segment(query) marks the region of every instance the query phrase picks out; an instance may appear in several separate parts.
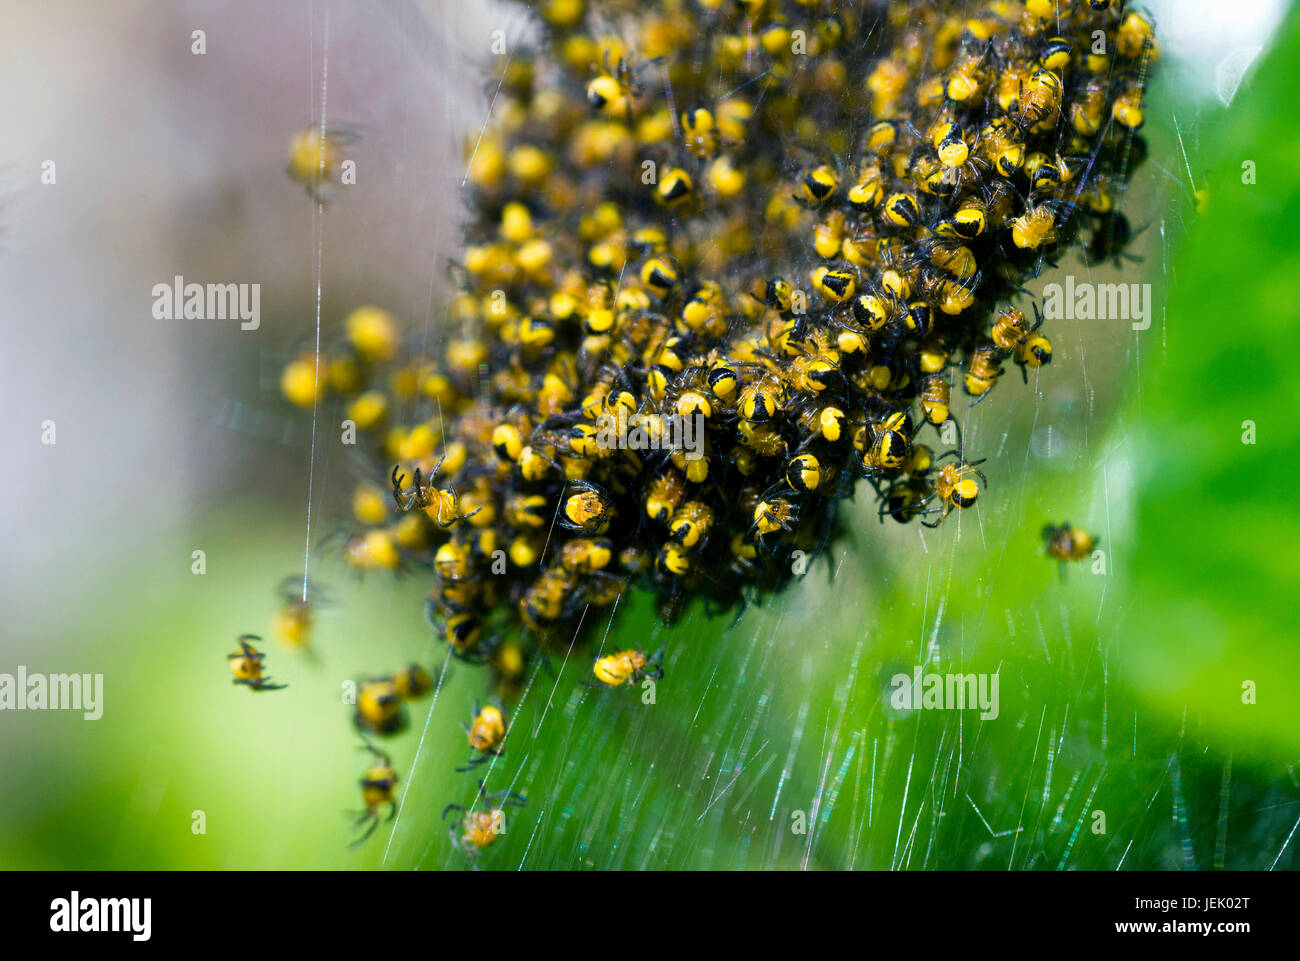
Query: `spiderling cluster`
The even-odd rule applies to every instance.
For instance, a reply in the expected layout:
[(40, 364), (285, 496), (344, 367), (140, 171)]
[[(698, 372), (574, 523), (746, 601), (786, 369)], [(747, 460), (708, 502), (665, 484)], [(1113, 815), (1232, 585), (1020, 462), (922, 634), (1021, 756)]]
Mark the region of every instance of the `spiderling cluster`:
[[(470, 215), (463, 254), (453, 266), (445, 348), (435, 357), (406, 349), (394, 319), (376, 307), (355, 310), (317, 385), (311, 354), (291, 362), (283, 377), (285, 396), (304, 407), (336, 395), (373, 446), (374, 481), (358, 489), (347, 560), (359, 569), (433, 569), (428, 615), (456, 658), (493, 666), (500, 696), (512, 697), (532, 653), (569, 640), (584, 610), (610, 607), (631, 584), (653, 590), (669, 620), (695, 595), (720, 608), (779, 587), (792, 576), (791, 551), (818, 552), (835, 532), (837, 504), (857, 489), (873, 490), (882, 517), (933, 524), (974, 505), (986, 480), (960, 443), (952, 381), (978, 403), (1013, 363), (1027, 376), (1052, 360), (1052, 344), (1016, 302), (1032, 279), (1074, 244), (1094, 258), (1113, 256), (1131, 236), (1118, 206), (1128, 174), (1142, 157), (1143, 92), (1156, 51), (1152, 21), (1109, 0), (1016, 0), (824, 3), (816, 0), (659, 0), (633, 3), (535, 0), (536, 48), (512, 50), (497, 65), (492, 125), (467, 146)], [(662, 673), (653, 656), (630, 650), (596, 662), (595, 680), (616, 687)], [(938, 454), (916, 438), (927, 423), (950, 449)]]

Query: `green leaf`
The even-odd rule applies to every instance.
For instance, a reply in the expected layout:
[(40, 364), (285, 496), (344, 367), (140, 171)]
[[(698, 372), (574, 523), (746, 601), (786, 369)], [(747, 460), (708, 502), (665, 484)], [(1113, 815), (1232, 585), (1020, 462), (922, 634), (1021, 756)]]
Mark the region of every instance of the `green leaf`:
[[(1209, 202), (1176, 259), (1160, 353), (1130, 411), (1133, 427), (1127, 445), (1138, 474), (1136, 543), (1119, 650), (1132, 682), (1147, 700), (1171, 714), (1194, 711), (1228, 742), (1294, 758), (1300, 743), (1300, 518), (1297, 508), (1297, 469), (1300, 465), (1300, 377), (1295, 364), (1300, 322), (1300, 197), (1294, 172), (1300, 149), (1300, 118), (1285, 106), (1296, 96), (1295, 58), (1300, 52), (1300, 18), (1294, 16), (1238, 107), (1203, 121), (1214, 132), (1205, 157), (1190, 162), (1211, 167)], [(1243, 705), (1243, 684), (1257, 686), (1256, 703)]]

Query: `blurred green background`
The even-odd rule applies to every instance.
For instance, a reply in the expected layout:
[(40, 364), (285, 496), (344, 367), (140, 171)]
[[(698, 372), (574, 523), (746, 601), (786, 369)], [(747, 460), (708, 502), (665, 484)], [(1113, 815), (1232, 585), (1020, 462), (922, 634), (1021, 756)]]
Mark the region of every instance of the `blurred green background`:
[[(1300, 20), (1293, 14), (1229, 107), (1190, 95), (1173, 77), (1153, 88), (1146, 132), (1151, 150), (1126, 203), (1139, 234), (1134, 261), (1091, 270), (1075, 258), (1041, 280), (1152, 282), (1156, 315), (1147, 331), (1120, 321), (1052, 322), (1056, 361), (1022, 387), (1014, 370), (967, 422), (966, 445), (989, 459), (990, 486), (978, 507), (931, 531), (880, 525), (865, 500), (846, 514), (848, 534), (791, 589), (733, 620), (693, 610), (671, 630), (655, 623), (645, 599), (634, 599), (600, 640), (603, 650), (667, 645), (666, 674), (650, 707), (631, 692), (586, 689), (591, 652), (583, 649), (532, 675), (501, 758), (472, 775), (453, 772), (469, 758), (460, 723), (486, 691), (485, 674), (454, 663), (437, 695), (413, 706), (411, 730), (387, 742), (404, 783), (401, 815), (360, 848), (346, 847), (365, 759), (340, 698), (342, 682), (414, 660), (442, 665), (423, 622), (421, 578), (357, 580), (326, 552), (313, 555), (312, 571), (333, 597), (315, 632), (315, 660), (271, 646), (270, 672), (290, 689), (258, 697), (231, 686), (223, 658), (240, 632), (268, 634), (278, 580), (303, 564), (307, 443), (254, 373), (274, 347), (216, 355), (241, 372), (215, 389), (262, 409), (265, 422), (218, 414), (182, 425), (198, 449), (227, 448), (221, 478), (161, 520), (152, 509), (154, 490), (176, 492), (166, 461), (141, 474), (141, 486), (114, 491), (122, 515), (109, 534), (25, 560), (46, 574), (29, 620), (16, 619), (1, 670), (104, 672), (107, 692), (101, 721), (56, 712), (0, 714), (6, 776), (0, 782), (0, 866), (44, 868), (463, 868), (439, 814), (447, 803), (470, 804), (477, 777), (528, 796), (481, 863), (490, 868), (1295, 868), (1300, 816), (1300, 649), (1296, 592), (1300, 522), (1293, 491), (1300, 381), (1290, 349), (1300, 314), (1293, 288), (1300, 266), (1300, 196), (1295, 175)], [(920, 664), (937, 671), (998, 673), (1000, 717), (982, 722), (974, 712), (898, 712), (888, 704), (889, 676)], [(1039, 529), (1068, 518), (1099, 536), (1106, 572), (1075, 564), (1064, 577), (1042, 553)], [(315, 472), (314, 536), (329, 533), (357, 476), (322, 436)], [(93, 466), (63, 449), (44, 522), (77, 527), (77, 484), (94, 484)], [(305, 325), (303, 309), (284, 294), (281, 351)], [(327, 303), (326, 324), (354, 305), (341, 296)], [(206, 575), (190, 573), (192, 550), (206, 551)], [(1257, 684), (1257, 703), (1242, 704), (1244, 681)], [(1255, 423), (1256, 444), (1243, 444), (1243, 421)], [(1243, 162), (1255, 164), (1256, 183), (1242, 183)], [(194, 812), (204, 812), (206, 834), (192, 833)], [(1208, 203), (1199, 215), (1192, 195), (1206, 187)]]

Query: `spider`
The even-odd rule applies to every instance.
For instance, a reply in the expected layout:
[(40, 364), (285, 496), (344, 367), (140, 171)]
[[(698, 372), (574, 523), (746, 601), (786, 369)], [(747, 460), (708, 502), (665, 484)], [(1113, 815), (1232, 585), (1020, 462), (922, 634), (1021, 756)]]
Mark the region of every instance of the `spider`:
[(263, 674), (263, 661), (266, 655), (256, 650), (249, 642), (262, 640), (258, 635), (243, 634), (238, 639), (240, 650), (228, 655), (229, 666), (234, 677), (232, 683), (246, 686), (255, 691), (279, 690), (289, 686), (285, 684), (272, 684), (270, 676)]
[(942, 503), (941, 507), (920, 511), (925, 514), (940, 513), (940, 517), (932, 523), (922, 522), (924, 527), (937, 528), (953, 508), (965, 509), (974, 505), (978, 497), (981, 483), (987, 486), (988, 482), (986, 476), (976, 468), (988, 458), (966, 463), (960, 451), (952, 450), (936, 459), (935, 464), (951, 456), (956, 458), (955, 462), (942, 467), (934, 479), (934, 491), (926, 497), (921, 506), (938, 497)]
[(489, 759), (500, 755), (506, 732), (504, 715), (500, 704), (490, 703), (480, 709), (476, 703), (474, 719), (471, 725), (463, 724), (470, 747), (478, 753), (467, 765), (456, 769), (458, 773), (465, 772)]
[(478, 797), (484, 804), (482, 811), (456, 804), (446, 805), (441, 816), (445, 820), (449, 812), (456, 811), (462, 814), (459, 823), (461, 833), (457, 833), (457, 825), (453, 824), (448, 830), (453, 846), (463, 851), (472, 859), (496, 841), (497, 837), (506, 833), (504, 808), (509, 807), (522, 807), (525, 802), (525, 797), (507, 789), (489, 794), (485, 790), (484, 782), (479, 780)]
[(407, 512), (413, 509), (421, 509), (442, 528), (450, 528), (460, 521), (468, 519), (482, 510), (481, 506), (468, 513), (458, 513), (458, 497), (454, 489), (440, 489), (433, 482), (445, 458), (445, 454), (431, 470), (427, 484), (423, 479), (420, 468), (415, 468), (413, 482), (409, 491), (402, 489), (406, 474), (400, 473), (400, 467), (395, 465), (391, 477), (394, 501), (399, 511)]
[(360, 782), (365, 807), (354, 824), (354, 829), (369, 821), (369, 825), (360, 837), (351, 842), (351, 846), (359, 845), (369, 838), (380, 822), (379, 811), (386, 803), (390, 808), (387, 820), (391, 820), (396, 816), (397, 806), (394, 793), (398, 778), (388, 755), (363, 739), (363, 743), (357, 747), (361, 750), (369, 750), (373, 756), (373, 761), (366, 769)]

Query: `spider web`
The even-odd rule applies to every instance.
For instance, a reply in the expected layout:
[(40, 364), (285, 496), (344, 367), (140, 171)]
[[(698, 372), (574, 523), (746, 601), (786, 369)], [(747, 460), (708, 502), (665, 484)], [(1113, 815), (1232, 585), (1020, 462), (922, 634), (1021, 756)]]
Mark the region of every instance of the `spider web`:
[[(1213, 734), (1191, 719), (1157, 716), (1121, 678), (1111, 643), (1126, 619), (1122, 582), (1135, 529), (1132, 507), (1136, 468), (1124, 421), (1131, 391), (1140, 395), (1143, 370), (1164, 351), (1166, 324), (1158, 293), (1150, 330), (1133, 330), (1127, 321), (1049, 321), (1055, 360), (1023, 385), (1008, 374), (989, 400), (963, 416), (964, 441), (971, 457), (988, 457), (989, 486), (974, 511), (958, 512), (936, 531), (881, 523), (866, 496), (843, 510), (844, 537), (793, 586), (740, 614), (709, 617), (697, 606), (672, 628), (656, 622), (647, 597), (630, 596), (611, 612), (586, 610), (597, 649), (562, 644), (547, 664), (534, 663), (518, 704), (510, 708), (505, 752), (467, 775), (453, 772), (469, 758), (460, 726), (486, 691), (487, 674), (456, 666), (443, 673), (425, 714), (391, 749), (406, 782), (399, 812), (377, 849), (356, 854), (352, 863), (423, 869), (464, 867), (440, 814), (447, 803), (481, 808), (475, 783), (526, 795), (524, 807), (507, 811), (506, 831), (480, 861), (495, 868), (1267, 868), (1293, 864), (1300, 809), (1294, 772), (1256, 759), (1223, 755), (1206, 746)], [(1175, 136), (1166, 145), (1158, 135), (1123, 204), (1139, 233), (1128, 260), (1090, 267), (1075, 253), (1031, 284), (1034, 294), (1071, 274), (1078, 283), (1166, 283), (1198, 178), (1194, 162), (1199, 116), (1211, 97), (1231, 102), (1242, 67), (1281, 11), (1268, 11), (1217, 61), (1212, 83), (1201, 69), (1218, 4), (1153, 4), (1166, 57), (1160, 84), (1180, 85), (1180, 99), (1156, 97)], [(475, 77), (487, 30), (503, 29), (510, 49), (528, 32), (527, 20), (510, 7), (491, 6), (469, 13), (433, 7), (421, 36), (453, 67), (432, 81), (444, 126), (472, 142), (493, 121), (494, 84), (460, 84), (447, 74)], [(978, 711), (900, 709), (891, 702), (891, 679), (917, 670), (998, 677), (998, 717), (982, 720)], [(666, 646), (665, 676), (646, 705), (639, 690), (597, 691), (581, 685), (595, 653)], [(1065, 519), (1087, 527), (1099, 538), (1104, 574), (1089, 559), (1061, 575), (1041, 554), (1037, 529)], [(438, 323), (441, 259), (456, 252), (444, 244), (431, 264), (406, 265), (430, 278), (418, 341), (433, 353), (446, 338)], [(426, 143), (430, 111), (400, 111), (399, 128), (378, 134), (390, 150)], [(448, 161), (427, 177), (407, 180), (412, 206), (425, 210), (430, 191), (464, 179), (457, 163)], [(390, 225), (372, 218), (346, 241), (362, 250)], [(454, 219), (453, 205), (443, 203), (434, 216)]]

